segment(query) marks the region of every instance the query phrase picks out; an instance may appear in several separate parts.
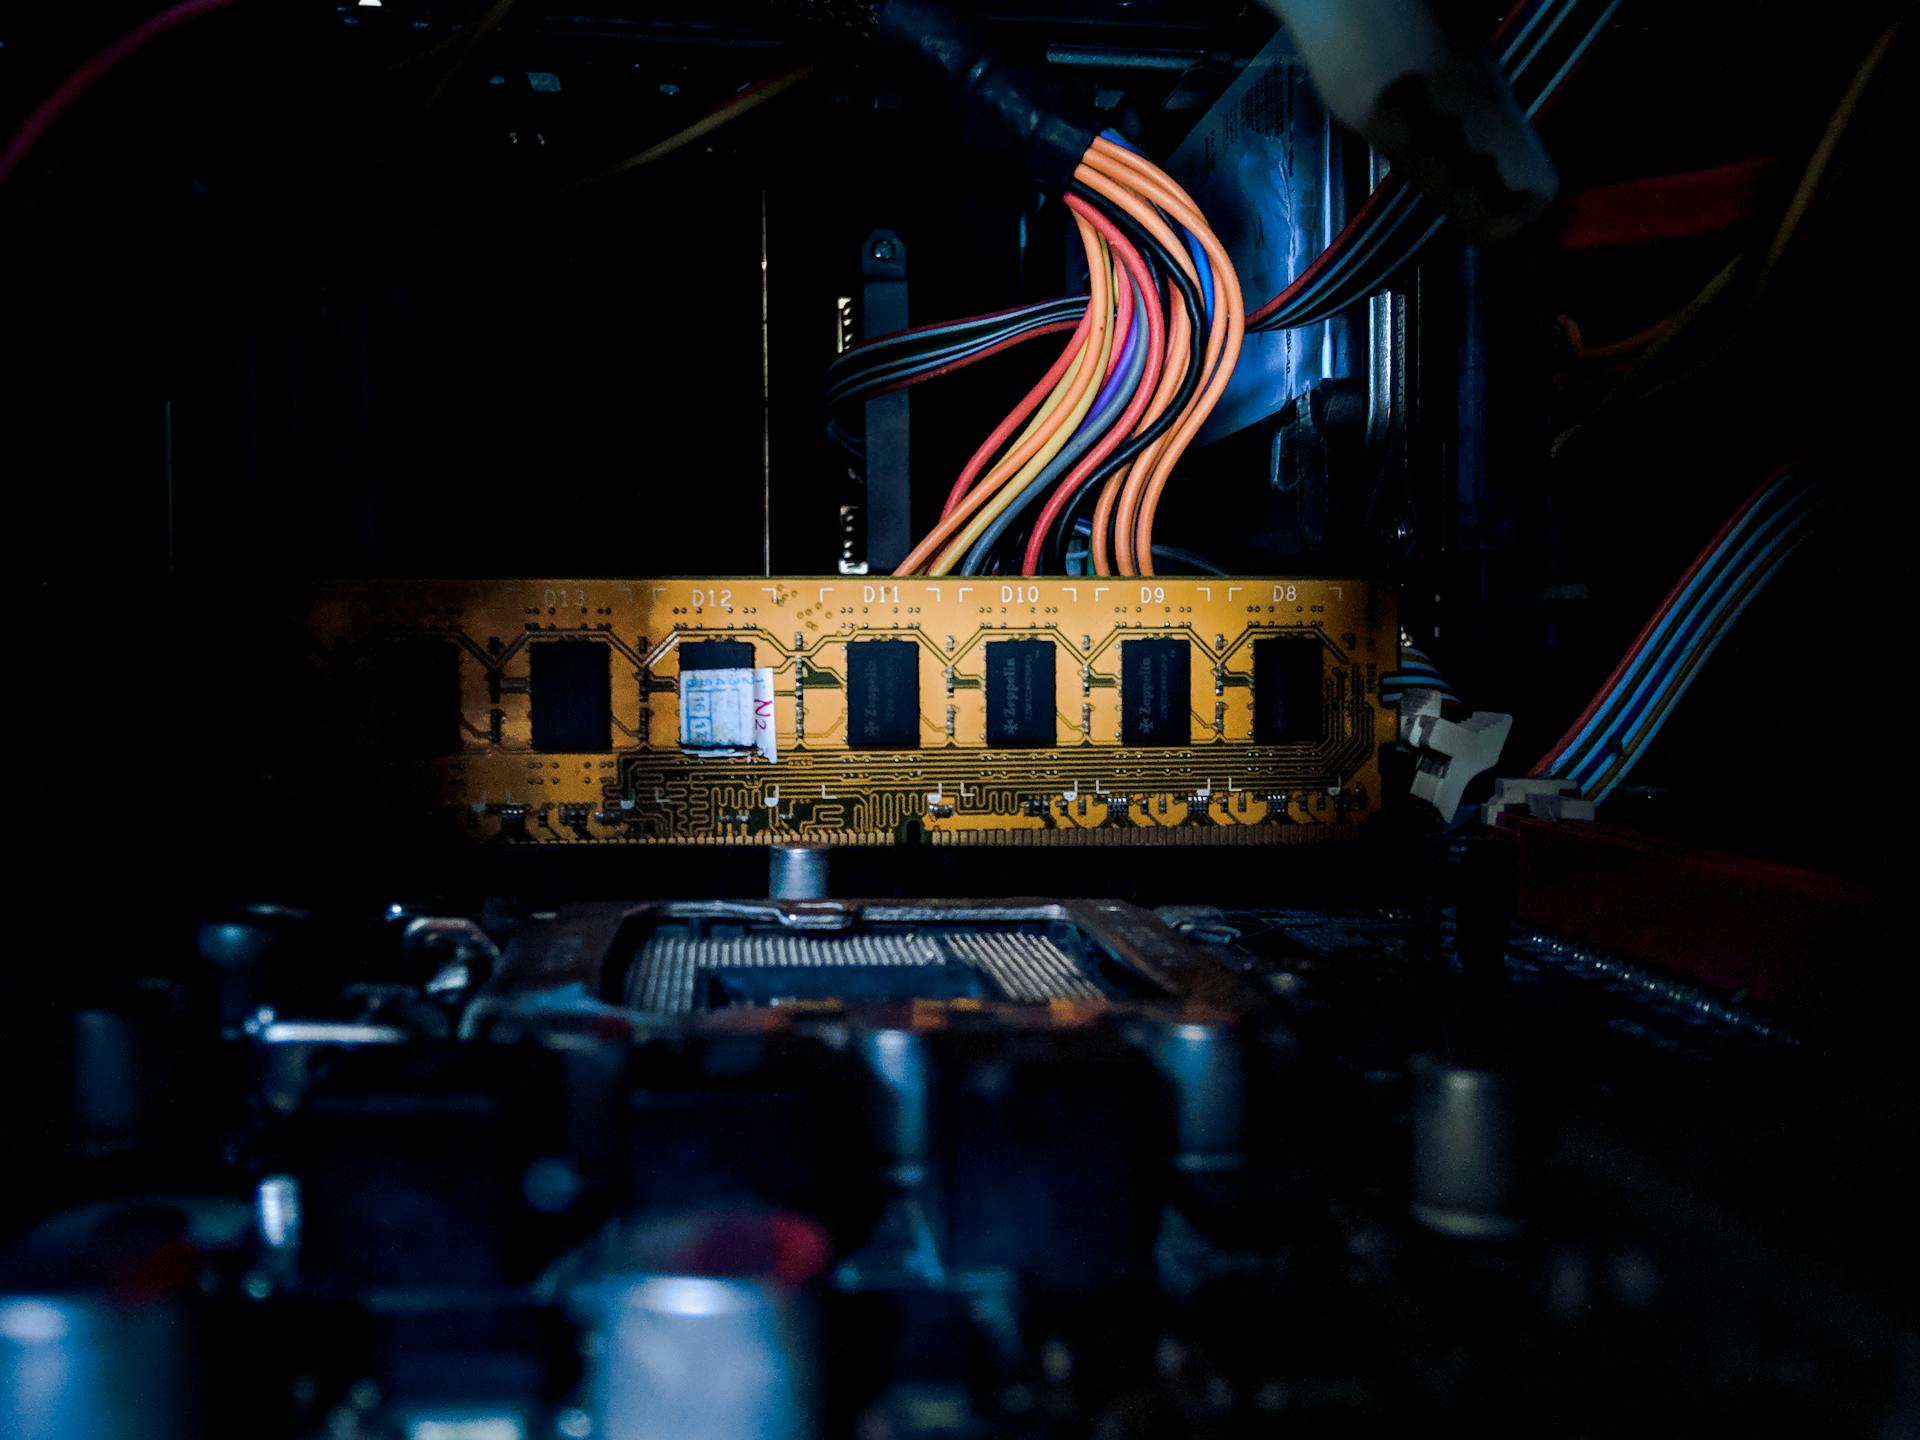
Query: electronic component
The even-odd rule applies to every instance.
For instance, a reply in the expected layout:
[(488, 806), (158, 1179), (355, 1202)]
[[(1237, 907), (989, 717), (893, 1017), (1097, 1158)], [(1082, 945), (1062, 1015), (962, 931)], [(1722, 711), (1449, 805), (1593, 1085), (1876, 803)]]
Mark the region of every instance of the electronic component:
[(1413, 795), (1433, 805), (1444, 821), (1452, 822), (1470, 781), (1496, 766), (1513, 722), (1511, 715), (1485, 711), (1475, 712), (1459, 720), (1444, 719), (1439, 693), (1417, 689), (1404, 692), (1399, 702), (1401, 740), (1416, 753), (1416, 767), (1411, 786)]
[(680, 744), (684, 748), (712, 755), (757, 755), (769, 761), (777, 758), (772, 721), (774, 704), (772, 670), (759, 668), (683, 669), (679, 678)]
[(608, 646), (599, 640), (547, 639), (530, 646), (529, 677), (531, 743), (533, 750), (551, 752), (604, 752), (611, 747), (610, 661)]
[(678, 660), (680, 672), (738, 669), (751, 669), (754, 664), (754, 648), (751, 642), (734, 640), (691, 640), (680, 645)]
[(991, 746), (1033, 748), (1053, 745), (1058, 740), (1054, 710), (1055, 680), (1055, 645), (1050, 639), (995, 640), (986, 642), (986, 741)]
[(920, 646), (909, 640), (852, 641), (847, 648), (847, 743), (850, 748), (911, 748), (920, 744), (919, 672)]
[(1325, 729), (1325, 707), (1323, 685), (1324, 650), (1309, 637), (1291, 636), (1260, 639), (1253, 643), (1254, 737), (1261, 744), (1311, 743), (1320, 739)]
[(1556, 778), (1502, 777), (1495, 780), (1493, 793), (1481, 807), (1481, 822), (1489, 826), (1498, 825), (1500, 816), (1510, 810), (1544, 820), (1595, 820), (1597, 808), (1592, 800), (1581, 797), (1572, 782)]
[[(1098, 843), (1290, 842), (1350, 835), (1380, 799), (1377, 751), (1395, 738), (1393, 709), (1378, 703), (1379, 679), (1398, 664), (1394, 596), (1366, 581), (1254, 579), (862, 581), (756, 577), (694, 581), (452, 582), (331, 586), (309, 610), (316, 642), (340, 653), (428, 638), (458, 641), (471, 688), (499, 696), (490, 726), (467, 726), (457, 753), (421, 762), (453, 823), (476, 837), (542, 842)], [(316, 785), (369, 820), (410, 804), (344, 744)], [(752, 683), (751, 743), (696, 734), (688, 694)], [(571, 622), (542, 597), (566, 591)]]
[(1191, 743), (1191, 646), (1185, 639), (1144, 639), (1122, 641), (1122, 740), (1130, 746), (1185, 745)]

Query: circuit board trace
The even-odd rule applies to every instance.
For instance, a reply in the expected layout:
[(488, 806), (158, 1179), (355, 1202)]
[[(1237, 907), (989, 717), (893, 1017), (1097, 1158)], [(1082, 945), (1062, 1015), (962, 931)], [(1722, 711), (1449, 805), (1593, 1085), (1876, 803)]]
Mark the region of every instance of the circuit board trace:
[[(789, 839), (858, 843), (1293, 843), (1351, 835), (1379, 798), (1378, 750), (1393, 739), (1392, 713), (1378, 702), (1378, 679), (1397, 663), (1393, 594), (1369, 582), (1284, 579), (862, 583), (749, 579), (342, 584), (325, 588), (309, 611), (318, 656), (348, 684), (396, 642), (452, 644), (458, 652), (457, 744), (424, 759), (446, 812), (477, 839), (543, 843), (768, 843)], [(766, 753), (706, 752), (688, 745), (678, 715), (685, 666), (747, 665), (771, 676)], [(585, 694), (561, 693), (584, 660), (594, 683)], [(1291, 671), (1286, 687), (1259, 672), (1269, 662)], [(576, 751), (556, 748), (554, 738), (591, 737)], [(604, 647), (602, 678), (583, 646)]]

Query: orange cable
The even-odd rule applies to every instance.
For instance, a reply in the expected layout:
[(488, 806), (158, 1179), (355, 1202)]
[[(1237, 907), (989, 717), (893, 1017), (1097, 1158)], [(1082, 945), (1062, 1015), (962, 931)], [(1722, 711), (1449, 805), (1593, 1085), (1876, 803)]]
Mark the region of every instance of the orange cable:
[[(920, 573), (929, 561), (941, 553), (1001, 485), (1045, 445), (1052, 432), (1048, 426), (1036, 426), (951, 508), (893, 572), (900, 575)], [(1085, 359), (1074, 379), (1070, 394), (1063, 395), (1048, 420), (1055, 428), (1090, 381), (1110, 305), (1098, 234), (1080, 221), (1082, 237), (1087, 249), (1091, 280), (1086, 333), (1081, 338), (1080, 356)]]
[[(1200, 278), (1186, 248), (1147, 198), (1136, 192), (1130, 176), (1117, 175), (1099, 168), (1093, 149), (1077, 177), (1132, 216), (1175, 258), (1197, 290)], [(1136, 517), (1145, 488), (1169, 448), (1164, 437), (1136, 460), (1118, 494), (1118, 506), (1109, 508), (1114, 522), (1112, 558), (1118, 574), (1139, 574), (1136, 537)], [(1226, 340), (1218, 304), (1202, 361), (1202, 376), (1212, 374)], [(1186, 409), (1188, 414), (1201, 394), (1198, 390)], [(1177, 374), (1184, 376), (1187, 366), (1181, 363)], [(1180, 428), (1178, 421), (1168, 437)]]
[(1210, 354), (1207, 378), (1201, 391), (1168, 433), (1166, 448), (1154, 457), (1153, 472), (1143, 487), (1136, 524), (1134, 551), (1142, 574), (1152, 574), (1151, 545), (1153, 522), (1172, 469), (1213, 410), (1231, 378), (1244, 342), (1246, 320), (1243, 294), (1229, 256), (1189, 196), (1157, 167), (1098, 137), (1088, 152), (1092, 160), (1123, 173), (1131, 184), (1192, 232), (1205, 250), (1214, 273), (1216, 322), (1225, 320), (1218, 354)]
[[(1088, 312), (1093, 318), (1079, 370), (1071, 375), (1068, 389), (1042, 416), (1027, 454), (1011, 453), (980, 486), (981, 491), (994, 490), (984, 508), (997, 514), (1043, 468), (1067, 441), (1090, 405), (1105, 374), (1113, 317), (1113, 287), (1116, 281), (1104, 240), (1092, 226), (1076, 214), (1075, 220), (1085, 246), (1091, 282)], [(958, 537), (947, 545), (932, 568), (935, 573), (948, 573), (994, 518), (990, 514), (978, 516), (957, 527)]]
[(1040, 402), (1056, 385), (1084, 344), (1091, 321), (1090, 306), (1083, 314), (1069, 341), (1050, 368), (987, 438), (969, 460), (951, 490), (941, 512), (942, 519), (957, 506), (993, 457)]

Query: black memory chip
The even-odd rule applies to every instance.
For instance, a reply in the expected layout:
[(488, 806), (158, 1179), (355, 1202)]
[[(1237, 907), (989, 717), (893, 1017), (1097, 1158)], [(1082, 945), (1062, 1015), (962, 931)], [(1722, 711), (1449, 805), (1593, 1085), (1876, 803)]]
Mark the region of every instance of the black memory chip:
[(1122, 737), (1124, 744), (1139, 746), (1185, 745), (1191, 743), (1191, 647), (1188, 641), (1171, 637), (1122, 641)]
[(711, 640), (707, 641), (684, 641), (678, 646), (679, 664), (682, 671), (706, 671), (726, 669), (754, 669), (754, 646), (748, 641)]
[(1260, 744), (1315, 743), (1324, 738), (1325, 721), (1322, 676), (1323, 645), (1316, 636), (1292, 636), (1261, 639), (1253, 644), (1254, 740)]
[(847, 697), (847, 742), (850, 748), (911, 748), (919, 745), (919, 646), (913, 641), (861, 641), (848, 644)]
[(372, 673), (375, 728), (381, 748), (391, 754), (411, 756), (447, 755), (460, 750), (462, 715), (458, 644), (449, 640), (410, 638), (383, 643), (374, 651)]
[(604, 642), (588, 640), (540, 641), (530, 647), (530, 693), (533, 749), (548, 752), (597, 752), (611, 749), (611, 677), (609, 648)]
[(984, 647), (986, 659), (986, 737), (989, 745), (1005, 747), (1044, 747), (1056, 744), (1055, 685), (1055, 646), (1050, 640), (1018, 639), (988, 642)]

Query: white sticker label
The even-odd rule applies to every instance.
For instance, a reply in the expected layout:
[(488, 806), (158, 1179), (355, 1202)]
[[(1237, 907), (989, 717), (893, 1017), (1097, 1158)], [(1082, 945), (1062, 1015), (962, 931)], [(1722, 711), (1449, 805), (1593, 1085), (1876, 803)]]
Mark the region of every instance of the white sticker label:
[(680, 717), (680, 743), (684, 748), (725, 755), (758, 755), (770, 762), (776, 758), (774, 715), (773, 671), (766, 667), (683, 671), (679, 679)]

